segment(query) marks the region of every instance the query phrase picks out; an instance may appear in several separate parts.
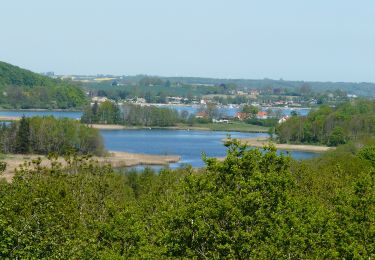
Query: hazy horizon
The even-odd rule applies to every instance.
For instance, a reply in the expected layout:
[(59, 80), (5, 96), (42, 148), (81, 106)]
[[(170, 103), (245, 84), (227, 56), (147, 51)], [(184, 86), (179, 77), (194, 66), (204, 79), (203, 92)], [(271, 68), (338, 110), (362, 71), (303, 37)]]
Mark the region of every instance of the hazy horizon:
[(231, 2), (207, 0), (203, 2), (195, 0), (181, 2), (166, 0), (154, 2), (143, 0), (135, 2), (130, 1), (110, 0), (105, 2), (84, 0), (77, 2), (70, 0), (58, 3), (45, 0), (29, 2), (17, 0), (11, 2), (3, 3), (0, 21), (3, 25), (12, 24), (3, 28), (0, 52), (0, 60), (37, 72), (53, 71), (57, 74), (66, 75), (92, 75), (101, 74), (124, 75), (152, 75), (170, 77), (197, 77), (231, 79), (279, 79), (295, 81), (354, 82), (375, 82), (375, 75), (372, 70), (375, 58), (375, 27), (375, 2), (367, 0), (362, 2), (332, 0), (328, 1), (301, 2), (296, 0), (278, 1), (250, 1), (240, 0)]

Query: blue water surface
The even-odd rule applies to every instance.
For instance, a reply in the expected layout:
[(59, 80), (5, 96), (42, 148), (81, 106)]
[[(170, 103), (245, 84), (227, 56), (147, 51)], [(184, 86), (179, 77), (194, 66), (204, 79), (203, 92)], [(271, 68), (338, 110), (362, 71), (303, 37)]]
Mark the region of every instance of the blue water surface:
[[(202, 159), (202, 153), (204, 153), (209, 157), (225, 157), (226, 153), (226, 148), (223, 144), (223, 140), (229, 133), (232, 138), (247, 138), (264, 137), (268, 134), (260, 133), (221, 132), (211, 131), (199, 131), (177, 130), (101, 130), (105, 145), (108, 150), (129, 152), (132, 153), (140, 153), (158, 155), (177, 155), (181, 156), (180, 162), (169, 165), (173, 169), (188, 164), (194, 167), (200, 167), (204, 166)], [(293, 158), (298, 159), (305, 159), (315, 157), (318, 154), (306, 152), (294, 151), (290, 153)]]
[[(204, 152), (208, 157), (225, 157), (226, 153), (226, 148), (223, 144), (222, 140), (229, 134), (232, 138), (251, 138), (268, 136), (263, 133), (251, 133), (208, 131), (167, 130), (101, 130), (105, 146), (107, 150), (130, 152), (131, 153), (140, 153), (156, 155), (177, 155), (181, 156), (180, 162), (169, 165), (173, 169), (188, 164), (194, 167), (201, 167), (205, 165), (201, 159)], [(24, 116), (28, 117), (37, 116), (53, 116), (57, 118), (61, 118), (65, 117), (69, 118), (78, 119), (82, 116), (82, 112), (67, 111), (0, 111), (0, 116)], [(306, 159), (318, 156), (316, 153), (295, 151), (289, 152), (294, 159)], [(176, 106), (180, 111), (185, 107)], [(235, 108), (229, 108), (232, 114)], [(198, 107), (190, 107), (191, 111)], [(155, 166), (154, 169), (159, 169), (160, 167)]]

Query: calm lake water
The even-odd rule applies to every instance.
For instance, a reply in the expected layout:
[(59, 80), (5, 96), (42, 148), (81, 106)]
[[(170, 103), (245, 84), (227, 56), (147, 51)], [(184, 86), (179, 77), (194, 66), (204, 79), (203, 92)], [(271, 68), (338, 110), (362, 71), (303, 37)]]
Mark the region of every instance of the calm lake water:
[[(250, 138), (266, 136), (268, 134), (260, 133), (219, 132), (213, 131), (197, 131), (175, 130), (102, 130), (101, 133), (104, 139), (106, 149), (116, 151), (123, 151), (133, 153), (137, 153), (169, 155), (177, 155), (181, 156), (181, 162), (169, 165), (172, 168), (176, 168), (186, 164), (190, 164), (194, 167), (201, 167), (204, 165), (201, 158), (203, 151), (209, 157), (224, 157), (226, 154), (226, 148), (221, 141), (230, 134), (232, 138)], [(37, 116), (53, 116), (59, 118), (65, 117), (76, 119), (81, 118), (82, 112), (60, 111), (0, 111), (0, 116), (24, 116), (28, 117)], [(319, 155), (315, 153), (294, 151), (290, 153), (293, 158), (298, 159), (305, 159)], [(235, 108), (229, 108), (232, 114)], [(198, 109), (198, 107), (190, 107), (190, 109)], [(179, 106), (180, 109), (187, 108)], [(153, 167), (157, 169), (161, 167)]]
[[(171, 168), (176, 168), (186, 164), (190, 164), (194, 167), (200, 167), (205, 166), (201, 159), (203, 151), (209, 157), (224, 157), (226, 154), (226, 148), (223, 144), (222, 140), (230, 134), (232, 138), (250, 138), (266, 136), (266, 134), (258, 133), (221, 132), (205, 131), (170, 130), (101, 130), (107, 150), (122, 151), (133, 153), (140, 153), (160, 155), (177, 155), (181, 156), (181, 161), (170, 165)], [(296, 151), (291, 153), (292, 157), (296, 159), (305, 159), (313, 157), (318, 155), (313, 153)]]

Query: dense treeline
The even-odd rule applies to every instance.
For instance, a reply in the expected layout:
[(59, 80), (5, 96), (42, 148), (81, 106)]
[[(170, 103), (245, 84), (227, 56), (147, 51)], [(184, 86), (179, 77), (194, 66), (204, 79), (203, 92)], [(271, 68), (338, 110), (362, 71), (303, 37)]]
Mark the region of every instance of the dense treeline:
[(285, 122), (279, 125), (276, 129), (276, 133), (280, 142), (285, 143), (313, 143), (326, 144), (331, 146), (335, 146), (346, 143), (350, 140), (356, 140), (368, 136), (373, 136), (375, 133), (375, 101), (365, 100), (358, 100), (341, 104), (335, 108), (325, 106), (321, 106), (317, 111), (312, 111), (305, 117), (292, 117)]
[(117, 85), (112, 82), (90, 83), (86, 83), (82, 86), (96, 96), (107, 97), (114, 100), (138, 98), (144, 98), (147, 103), (166, 103), (168, 96), (182, 97), (186, 99), (185, 102), (189, 103), (194, 99), (200, 99), (203, 95), (216, 94), (229, 94), (236, 89), (236, 85), (231, 83), (225, 84), (194, 85), (188, 84), (181, 84), (177, 82), (172, 83), (168, 80), (164, 80), (158, 77), (149, 77), (145, 77), (135, 78), (131, 80), (119, 80), (123, 84)]
[(97, 123), (104, 124), (122, 124), (136, 126), (158, 126), (162, 127), (167, 126), (172, 126), (181, 121), (182, 119), (177, 111), (172, 109), (153, 106), (143, 106), (131, 104), (123, 104), (120, 108), (115, 104), (107, 100), (99, 105), (95, 102), (93, 106), (87, 106), (81, 118), (81, 122), (89, 124)]
[(81, 89), (71, 83), (64, 81), (52, 79), (48, 77), (37, 74), (3, 62), (0, 62), (0, 107), (5, 108), (15, 108), (19, 109), (38, 108), (52, 109), (56, 108), (63, 109), (82, 107), (86, 103), (86, 99), (85, 95)]
[[(196, 96), (200, 96), (208, 94), (227, 94), (228, 90), (239, 89), (281, 89), (285, 89), (298, 95), (300, 94), (299, 89), (304, 86), (309, 85), (314, 93), (320, 93), (328, 91), (337, 90), (364, 97), (375, 97), (375, 84), (368, 82), (322, 82), (296, 81), (265, 79), (224, 79), (189, 77), (146, 77), (142, 74), (137, 76), (125, 76), (117, 80), (120, 83), (125, 85), (111, 86), (112, 82), (104, 83), (89, 83), (84, 85), (87, 89), (96, 91), (101, 90), (109, 97), (114, 98), (122, 96), (127, 98), (136, 96), (143, 97), (148, 91), (154, 96), (159, 96), (159, 92), (173, 96), (182, 96), (186, 97), (190, 95)], [(152, 84), (142, 84), (146, 82)]]
[(241, 259), (258, 258), (321, 258), (370, 259), (375, 256), (375, 147), (370, 145), (358, 150), (357, 146), (348, 146), (313, 160), (300, 162), (292, 161), (290, 157), (277, 154), (274, 148), (270, 147), (264, 152), (257, 149), (249, 149), (231, 141), (228, 145), (228, 154), (225, 160), (205, 159), (208, 168), (196, 171), (189, 168), (172, 171), (164, 170), (157, 174), (149, 170), (139, 173), (117, 174), (110, 168), (82, 158), (72, 158), (66, 168), (58, 164), (52, 164), (52, 168), (41, 167), (37, 160), (32, 167), (24, 167), (18, 171), (12, 183), (0, 182), (0, 256), (4, 258), (90, 258), (113, 259), (142, 258), (237, 258)]
[(172, 126), (179, 122), (180, 118), (178, 112), (175, 110), (167, 108), (162, 108), (154, 106), (140, 106), (129, 104), (123, 106), (124, 123), (128, 125), (156, 126)]
[(108, 101), (103, 102), (99, 105), (96, 101), (92, 106), (90, 105), (86, 106), (84, 110), (81, 118), (81, 122), (89, 124), (122, 124), (123, 122), (122, 116), (119, 108), (115, 103)]
[(30, 153), (37, 154), (48, 154), (52, 152), (60, 155), (64, 155), (68, 153), (75, 152), (82, 154), (90, 154), (100, 155), (104, 153), (104, 147), (102, 139), (98, 130), (87, 127), (74, 120), (65, 118), (63, 119), (56, 119), (53, 117), (39, 117), (27, 118), (23, 117), (19, 122), (14, 122), (10, 124), (3, 124), (0, 130), (0, 153), (15, 153), (26, 154)]
[[(189, 77), (163, 77), (162, 80), (168, 80), (172, 83), (178, 82), (181, 84), (210, 84), (214, 85), (225, 84), (227, 85), (232, 84), (236, 85), (241, 88), (265, 89), (268, 88), (280, 88), (297, 89), (304, 85), (308, 84), (314, 92), (320, 92), (336, 90), (341, 90), (350, 93), (365, 97), (374, 97), (375, 93), (374, 89), (375, 85), (374, 83), (366, 82), (361, 82), (357, 83), (351, 82), (333, 82), (291, 81), (280, 79), (276, 80), (272, 79), (222, 79), (209, 78)], [(132, 76), (124, 78), (129, 78)]]

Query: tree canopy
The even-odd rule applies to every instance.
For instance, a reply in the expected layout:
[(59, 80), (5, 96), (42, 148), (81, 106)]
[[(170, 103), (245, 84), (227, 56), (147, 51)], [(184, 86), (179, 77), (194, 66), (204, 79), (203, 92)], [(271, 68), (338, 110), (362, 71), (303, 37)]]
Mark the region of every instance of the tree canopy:
[(59, 120), (51, 116), (49, 117), (37, 117), (27, 118), (23, 117), (19, 122), (14, 122), (9, 125), (3, 124), (0, 130), (0, 152), (5, 153), (13, 153), (24, 154), (31, 153), (48, 155), (50, 153), (55, 153), (60, 155), (64, 155), (73, 151), (82, 154), (91, 154), (100, 155), (104, 153), (104, 147), (102, 137), (97, 129), (90, 128), (81, 124), (75, 120), (64, 118)]
[(291, 117), (285, 122), (279, 125), (276, 129), (276, 133), (280, 142), (285, 143), (316, 143), (334, 146), (346, 143), (351, 140), (358, 140), (370, 136), (374, 136), (375, 132), (375, 101), (369, 100), (355, 100), (357, 101), (348, 102), (341, 104), (336, 107), (322, 106), (318, 109), (309, 113), (306, 117)]
[(205, 157), (206, 169), (196, 170), (189, 168), (174, 170), (164, 169), (159, 174), (147, 169), (140, 173), (134, 172), (117, 173), (111, 167), (100, 165), (88, 157), (70, 157), (66, 166), (53, 162), (50, 167), (43, 167), (37, 159), (32, 165), (26, 164), (17, 171), (12, 183), (0, 182), (0, 258), (91, 258), (114, 259), (143, 258), (261, 258), (317, 258), (372, 259), (375, 255), (375, 184), (373, 148), (369, 147), (358, 150), (357, 146), (345, 146), (314, 159), (306, 161), (294, 161), (287, 155), (279, 155), (273, 147), (267, 147), (263, 150), (247, 148), (232, 140), (227, 143), (228, 152), (224, 161)]
[(25, 109), (32, 108), (42, 108), (51, 109), (55, 108), (64, 109), (82, 107), (86, 102), (86, 98), (83, 90), (71, 82), (54, 79), (34, 73), (30, 71), (14, 66), (4, 62), (0, 62), (0, 107), (5, 108), (21, 108)]

